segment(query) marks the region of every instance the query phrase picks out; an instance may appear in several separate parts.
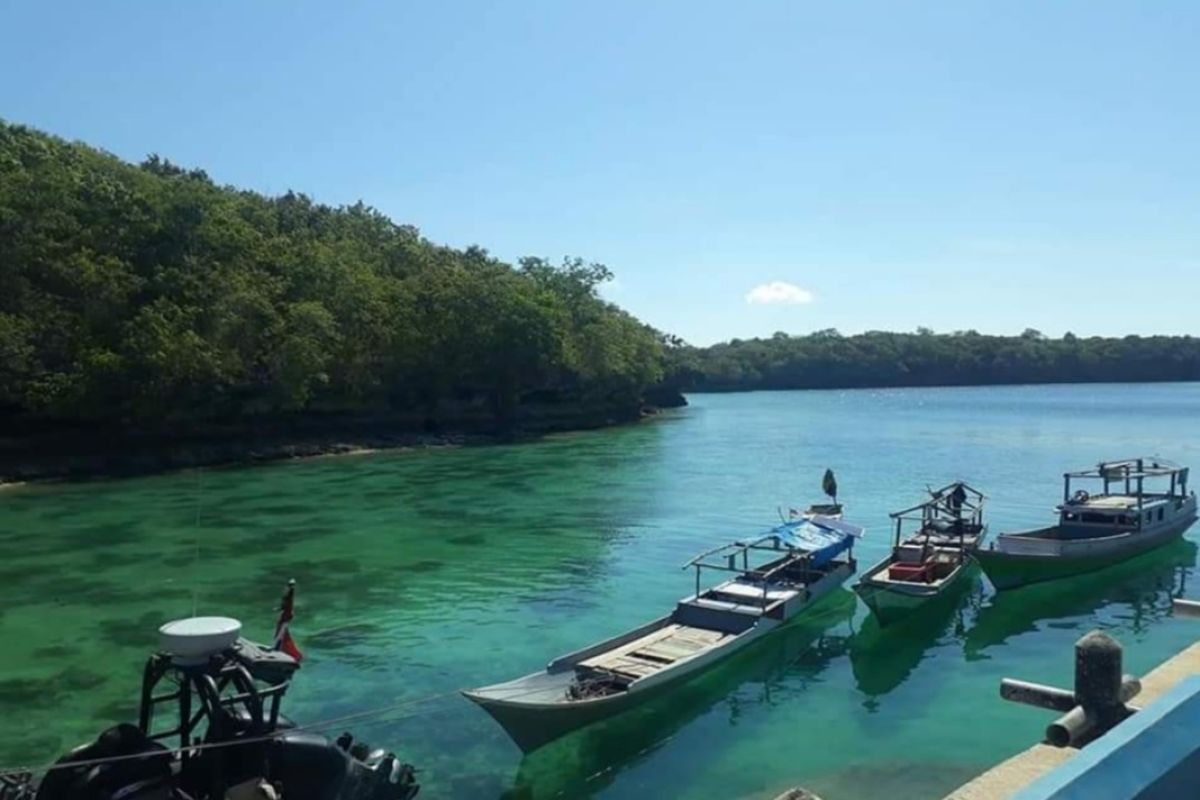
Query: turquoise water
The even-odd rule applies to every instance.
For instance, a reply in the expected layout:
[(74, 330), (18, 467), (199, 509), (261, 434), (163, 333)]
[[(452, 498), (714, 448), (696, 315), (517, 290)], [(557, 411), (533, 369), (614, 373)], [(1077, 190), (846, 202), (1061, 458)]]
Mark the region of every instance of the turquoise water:
[(1045, 523), (1059, 497), (1061, 471), (1109, 458), (1151, 453), (1200, 465), (1200, 385), (962, 388), (693, 396), (691, 407), (647, 425), (556, 437), (536, 444), (373, 454), (264, 467), (183, 473), (135, 480), (10, 489), (0, 493), (0, 765), (42, 763), (134, 710), (142, 663), (163, 620), (197, 611), (238, 616), (251, 636), (268, 638), (283, 581), (299, 581), (295, 635), (308, 657), (294, 687), (287, 713), (305, 723), (424, 697), (389, 716), (347, 726), (415, 762), (430, 798), (662, 797), (762, 799), (800, 783), (830, 799), (935, 797), (1040, 737), (1047, 714), (997, 699), (1001, 676), (1069, 685), (1074, 639), (1094, 626), (1107, 629), (1128, 646), (1127, 669), (1139, 673), (1198, 638), (1200, 626), (1170, 616), (1170, 596), (1188, 593), (1197, 547), (1188, 540), (1119, 570), (996, 596), (980, 577), (957, 605), (899, 628), (880, 631), (848, 588), (826, 599), (808, 618), (636, 712), (575, 734), (525, 759), (490, 718), (452, 691), (525, 674), (555, 656), (663, 613), (691, 588), (691, 574), (678, 568), (694, 552), (773, 523), (777, 510), (816, 500), (824, 467), (837, 469), (848, 518), (871, 529), (858, 554), (869, 564), (890, 546), (886, 512), (920, 501), (925, 486), (963, 478), (989, 493), (992, 531)]

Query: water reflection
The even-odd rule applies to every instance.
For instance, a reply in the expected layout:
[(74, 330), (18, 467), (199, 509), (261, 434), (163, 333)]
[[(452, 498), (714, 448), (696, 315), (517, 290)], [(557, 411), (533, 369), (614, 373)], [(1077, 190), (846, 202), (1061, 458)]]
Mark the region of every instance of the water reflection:
[(1114, 603), (1128, 606), (1132, 612), (1130, 623), (1133, 631), (1141, 632), (1150, 624), (1171, 615), (1172, 598), (1182, 596), (1196, 562), (1198, 546), (1190, 540), (1179, 540), (1168, 545), (1109, 568), (1080, 576), (1037, 584), (1010, 591), (996, 593), (979, 612), (974, 625), (967, 633), (964, 644), (967, 660), (982, 658), (988, 648), (1005, 643), (1010, 637), (1036, 630), (1039, 622), (1048, 625), (1095, 614), (1106, 606)]
[[(482, 675), (513, 675), (542, 653), (566, 652), (596, 635), (599, 620), (614, 610), (600, 595), (617, 580), (621, 544), (659, 505), (663, 482), (646, 478), (660, 471), (662, 428), (649, 425), (525, 446), (330, 459), (252, 469), (206, 470), (119, 481), (27, 487), (5, 492), (0, 508), (0, 641), (20, 643), (0, 655), (0, 713), (9, 721), (0, 732), (0, 761), (28, 761), (28, 743), (38, 740), (41, 759), (94, 735), (97, 726), (127, 719), (132, 685), (163, 621), (198, 611), (242, 618), (252, 638), (268, 637), (280, 586), (290, 578), (299, 582), (296, 633), (309, 659), (289, 701), (289, 714), (309, 721), (360, 711), (388, 698), (418, 697), (477, 683)], [(30, 703), (29, 686), (54, 685), (53, 704)], [(437, 767), (441, 754), (417, 743), (411, 758)], [(537, 638), (518, 639), (516, 630), (539, 630)]]
[(725, 717), (720, 727), (735, 727), (751, 707), (774, 706), (794, 700), (796, 695), (806, 692), (831, 661), (846, 654), (851, 635), (849, 624), (856, 607), (855, 595), (845, 589), (835, 592), (794, 623), (719, 664), (713, 670), (665, 692), (641, 706), (604, 723), (590, 726), (523, 757), (511, 787), (502, 793), (503, 800), (539, 800), (543, 798), (589, 796), (610, 784), (625, 770), (651, 756), (696, 718), (711, 713)]
[(948, 633), (954, 640), (961, 640), (965, 635), (971, 613), (981, 602), (983, 590), (978, 568), (972, 564), (971, 572), (950, 591), (904, 619), (882, 627), (874, 615), (868, 616), (853, 638), (849, 651), (851, 664), (858, 689), (868, 697), (863, 706), (871, 710), (878, 709), (878, 699), (892, 691), (904, 682), (933, 647)]

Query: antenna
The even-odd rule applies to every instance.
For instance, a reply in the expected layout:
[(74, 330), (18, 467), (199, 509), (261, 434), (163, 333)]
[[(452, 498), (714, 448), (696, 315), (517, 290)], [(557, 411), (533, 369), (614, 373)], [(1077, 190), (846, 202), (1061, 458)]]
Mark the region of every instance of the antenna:
[(196, 475), (196, 498), (194, 524), (194, 534), (195, 554), (192, 578), (192, 617), (196, 617), (198, 613), (198, 579), (200, 560), (200, 539), (199, 528), (202, 504), (201, 495), (203, 486), (202, 479), (202, 471), (198, 469)]

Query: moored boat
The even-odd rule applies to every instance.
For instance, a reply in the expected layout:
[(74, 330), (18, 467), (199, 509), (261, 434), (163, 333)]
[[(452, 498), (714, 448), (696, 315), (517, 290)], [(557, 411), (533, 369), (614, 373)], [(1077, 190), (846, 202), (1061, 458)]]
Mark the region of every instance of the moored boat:
[[(1138, 458), (1101, 463), (1094, 469), (1064, 473), (1063, 502), (1057, 507), (1058, 525), (1027, 531), (1001, 534), (991, 548), (979, 551), (976, 557), (995, 588), (1002, 590), (1101, 569), (1158, 547), (1181, 536), (1197, 519), (1196, 495), (1188, 490), (1189, 469), (1158, 458)], [(1073, 484), (1083, 480), (1100, 482), (1101, 491), (1094, 495), (1083, 489), (1072, 490)]]
[(300, 654), (287, 631), (294, 590), (289, 586), (276, 632), (276, 644), (269, 648), (241, 637), (241, 622), (228, 617), (194, 617), (170, 622), (159, 628), (160, 650), (149, 658), (144, 668), (137, 724), (120, 723), (102, 732), (94, 741), (71, 750), (47, 768), (30, 773), (0, 775), (0, 800), (216, 800), (283, 797), (287, 800), (411, 800), (420, 791), (413, 768), (388, 751), (372, 749), (346, 732), (335, 741), (305, 730), (281, 715), (281, 702), (300, 663)]
[[(894, 545), (889, 555), (869, 569), (854, 588), (883, 625), (892, 623), (940, 599), (954, 596), (971, 570), (971, 557), (986, 534), (983, 518), (985, 495), (965, 483), (956, 482), (930, 493), (930, 500), (890, 515), (895, 524)], [(915, 524), (916, 532), (905, 534)]]
[[(624, 633), (555, 659), (543, 670), (514, 680), (462, 692), (465, 696), (485, 709), (505, 730), (522, 750), (529, 752), (576, 729), (613, 716), (648, 699), (654, 692), (699, 672), (784, 625), (838, 586), (854, 573), (853, 545), (864, 529), (823, 515), (805, 515), (782, 523), (762, 535), (707, 551), (684, 565), (696, 571), (696, 592), (678, 602), (671, 613)], [(736, 576), (708, 589), (701, 589), (701, 574), (706, 570), (733, 572)], [(765, 557), (765, 563), (751, 565)]]

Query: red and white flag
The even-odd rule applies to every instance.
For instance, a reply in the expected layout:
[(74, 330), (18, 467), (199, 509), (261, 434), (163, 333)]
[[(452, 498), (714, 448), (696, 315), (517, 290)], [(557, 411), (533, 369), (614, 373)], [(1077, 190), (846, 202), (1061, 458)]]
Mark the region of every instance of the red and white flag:
[(303, 661), (303, 655), (290, 635), (289, 624), (293, 618), (294, 606), (295, 580), (289, 580), (283, 596), (280, 608), (280, 612), (275, 631), (273, 649), (286, 653), (298, 662)]

